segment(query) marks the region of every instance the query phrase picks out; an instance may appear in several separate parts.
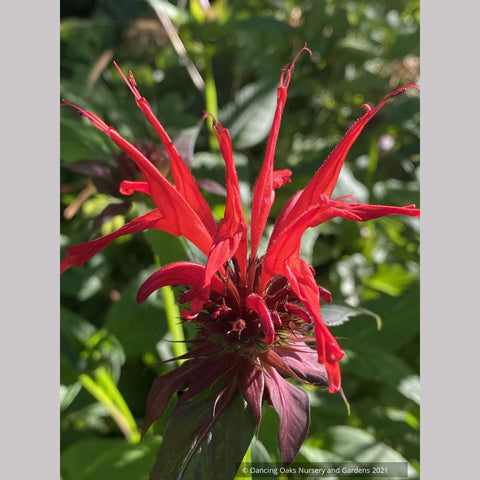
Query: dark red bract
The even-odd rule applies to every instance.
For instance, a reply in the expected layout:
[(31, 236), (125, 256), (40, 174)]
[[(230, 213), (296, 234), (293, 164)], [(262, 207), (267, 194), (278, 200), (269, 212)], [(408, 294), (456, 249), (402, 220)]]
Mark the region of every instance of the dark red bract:
[[(249, 231), (243, 212), (229, 131), (214, 119), (213, 126), (226, 167), (226, 206), (224, 218), (217, 224), (192, 175), (145, 99), (141, 96), (131, 72), (128, 79), (121, 73), (135, 97), (139, 107), (157, 132), (169, 156), (173, 180), (172, 185), (138, 149), (94, 114), (72, 105), (110, 138), (136, 163), (146, 182), (124, 181), (120, 191), (126, 195), (139, 190), (152, 196), (156, 208), (106, 236), (67, 249), (67, 255), (61, 263), (62, 273), (73, 265), (80, 266), (118, 237), (151, 228), (163, 230), (177, 236), (183, 236), (198, 247), (207, 257), (206, 265), (184, 262), (171, 263), (156, 271), (139, 289), (137, 300), (142, 303), (152, 292), (166, 285), (188, 287), (178, 301), (186, 306), (181, 315), (185, 320), (195, 322), (199, 329), (180, 367), (156, 380), (149, 395), (144, 425), (144, 431), (164, 413), (173, 394), (179, 390), (186, 390), (179, 401), (180, 405), (220, 381), (219, 405), (226, 406), (240, 391), (260, 423), (262, 401), (267, 400), (280, 415), (279, 446), (284, 463), (291, 463), (306, 436), (309, 425), (309, 408), (307, 393), (284, 379), (289, 376), (305, 383), (327, 388), (333, 393), (341, 390), (340, 362), (344, 353), (322, 320), (321, 300), (331, 302), (330, 292), (316, 283), (314, 270), (300, 255), (301, 238), (306, 229), (336, 217), (357, 221), (364, 221), (388, 215), (401, 214), (418, 217), (420, 211), (413, 205), (400, 207), (358, 204), (348, 198), (331, 198), (346, 155), (363, 128), (388, 100), (415, 85), (407, 85), (392, 92), (373, 109), (369, 107), (362, 117), (354, 124), (307, 185), (290, 199), (277, 219), (265, 253), (259, 257), (258, 249), (275, 196), (275, 190), (290, 182), (290, 170), (274, 171), (274, 154), (293, 67), (304, 46), (289, 66), (283, 70), (277, 92), (277, 105), (263, 165), (254, 190)], [(306, 344), (315, 341), (316, 351)], [(215, 415), (222, 414), (220, 406)]]

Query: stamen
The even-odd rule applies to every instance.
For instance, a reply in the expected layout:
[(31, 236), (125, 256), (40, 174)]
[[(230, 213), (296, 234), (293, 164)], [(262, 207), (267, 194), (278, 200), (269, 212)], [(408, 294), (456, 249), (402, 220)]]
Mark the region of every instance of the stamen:
[(106, 133), (110, 130), (110, 127), (99, 117), (95, 114), (91, 112), (85, 110), (72, 103), (62, 100), (62, 105), (67, 105), (72, 107), (76, 109), (80, 114), (84, 116), (95, 126), (102, 131)]
[(136, 100), (136, 101), (140, 101), (142, 97), (136, 87), (136, 82), (134, 78), (133, 74), (130, 70), (129, 75), (129, 79), (127, 79), (127, 78), (118, 65), (114, 60), (113, 62), (114, 64), (117, 69), (133, 94)]
[[(312, 51), (307, 47), (305, 43), (301, 50), (296, 55), (293, 60), (288, 67), (282, 69), (282, 72), (280, 80), (280, 85), (285, 88), (288, 88), (290, 82), (291, 76), (291, 71), (292, 71), (297, 60), (301, 53), (305, 50), (309, 52), (310, 56), (312, 55)], [(286, 77), (284, 78), (285, 73)]]

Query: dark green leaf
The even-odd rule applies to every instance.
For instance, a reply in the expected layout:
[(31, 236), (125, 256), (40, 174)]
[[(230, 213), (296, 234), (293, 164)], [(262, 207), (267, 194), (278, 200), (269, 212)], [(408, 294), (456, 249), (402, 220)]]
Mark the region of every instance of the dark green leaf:
[[(215, 406), (216, 395), (211, 395), (194, 400), (181, 406), (172, 413), (167, 424), (162, 444), (159, 449), (156, 461), (151, 473), (150, 480), (194, 480), (198, 479), (223, 480), (233, 479), (255, 432), (255, 423), (252, 412), (244, 405), (243, 397), (237, 394), (230, 405), (223, 412), (215, 422), (213, 426), (209, 428)], [(184, 464), (197, 438), (206, 428), (209, 432), (204, 436), (187, 465)]]
[(410, 367), (399, 357), (381, 348), (371, 344), (355, 341), (349, 342), (348, 344), (344, 341), (342, 345), (347, 353), (348, 360), (344, 365), (344, 377), (351, 376), (356, 376), (373, 381), (385, 383), (396, 387), (403, 378), (413, 373)]
[(153, 296), (141, 305), (136, 302), (136, 295), (141, 283), (156, 269), (152, 268), (142, 272), (137, 276), (133, 278), (121, 292), (121, 296), (118, 301), (112, 302), (106, 316), (105, 325), (121, 342), (127, 356), (133, 356), (140, 355), (148, 351), (155, 351), (155, 346), (158, 341), (162, 339), (167, 329), (166, 319), (163, 310), (163, 300), (162, 296)]

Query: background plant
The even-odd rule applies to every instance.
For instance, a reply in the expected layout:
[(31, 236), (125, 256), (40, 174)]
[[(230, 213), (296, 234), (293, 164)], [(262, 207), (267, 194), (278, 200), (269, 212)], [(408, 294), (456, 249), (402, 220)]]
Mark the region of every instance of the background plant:
[[(361, 115), (363, 102), (377, 103), (388, 91), (419, 76), (419, 1), (366, 2), (348, 1), (277, 1), (273, 2), (215, 1), (206, 12), (199, 1), (63, 2), (61, 9), (61, 97), (97, 113), (126, 136), (146, 146), (159, 144), (112, 63), (115, 59), (125, 72), (130, 69), (167, 130), (180, 143), (196, 177), (223, 180), (223, 163), (206, 127), (198, 128), (203, 109), (213, 112), (231, 132), (246, 205), (263, 158), (266, 137), (273, 115), (278, 74), (305, 42), (314, 53), (296, 64), (277, 148), (276, 169), (292, 168), (294, 181), (277, 192), (272, 218), (278, 213), (285, 200), (305, 185), (352, 122)], [(61, 470), (63, 479), (147, 478), (161, 440), (165, 421), (161, 419), (140, 443), (138, 431), (153, 377), (167, 372), (171, 366), (158, 362), (174, 355), (168, 320), (176, 316), (169, 289), (139, 306), (135, 302), (136, 289), (157, 265), (197, 256), (187, 244), (160, 231), (118, 240), (81, 269), (71, 269), (61, 279)], [(409, 461), (413, 478), (417, 475), (419, 459), (419, 356), (418, 221), (395, 216), (361, 224), (332, 221), (306, 233), (301, 254), (315, 266), (319, 282), (331, 290), (336, 308), (329, 313), (345, 319), (341, 306), (362, 307), (381, 317), (381, 330), (369, 314), (357, 315), (334, 329), (348, 355), (342, 366), (344, 389), (352, 408), (349, 416), (340, 396), (311, 390), (312, 419), (309, 436), (296, 461), (350, 460)], [(74, 111), (61, 109), (61, 247), (113, 230), (144, 208), (141, 196), (126, 205), (114, 194), (119, 154), (99, 132), (83, 123)], [(348, 157), (339, 184), (338, 195), (353, 193), (359, 201), (404, 205), (419, 202), (419, 99), (404, 94), (384, 108), (358, 139)], [(251, 458), (260, 461), (278, 461), (276, 435), (278, 420), (273, 409), (265, 408), (258, 441), (252, 445)], [(214, 213), (222, 214), (225, 202), (217, 185), (209, 185), (207, 196)], [(158, 151), (158, 164), (162, 167), (162, 154)]]

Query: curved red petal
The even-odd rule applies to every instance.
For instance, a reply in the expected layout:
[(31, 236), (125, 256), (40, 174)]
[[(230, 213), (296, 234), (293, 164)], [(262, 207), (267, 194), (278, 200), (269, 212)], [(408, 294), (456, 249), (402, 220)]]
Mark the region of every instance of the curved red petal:
[(67, 256), (61, 261), (61, 274), (74, 265), (78, 267), (82, 265), (117, 238), (125, 235), (139, 232), (151, 228), (157, 228), (162, 229), (164, 219), (156, 209), (146, 214), (133, 220), (111, 233), (91, 241), (73, 246), (67, 247)]
[(408, 87), (418, 87), (412, 83), (399, 88), (388, 95), (373, 109), (367, 106), (367, 110), (363, 116), (351, 127), (340, 142), (335, 148), (305, 188), (301, 196), (291, 210), (288, 216), (288, 220), (293, 219), (311, 205), (314, 204), (320, 195), (326, 195), (330, 197), (334, 190), (342, 167), (346, 157), (351, 147), (365, 126), (386, 103), (389, 99), (403, 93)]
[(279, 86), (277, 90), (277, 105), (268, 141), (266, 153), (263, 165), (256, 183), (252, 201), (251, 224), (251, 258), (255, 257), (271, 208), (275, 198), (273, 169), (274, 165), (274, 155), (280, 127), (281, 119), (287, 97), (287, 88), (283, 86)]
[(273, 188), (276, 189), (281, 187), (291, 182), (291, 178), (292, 172), (290, 169), (285, 169), (281, 170), (278, 170), (273, 172)]
[(109, 126), (94, 114), (72, 104), (68, 104), (75, 108), (98, 128), (105, 133), (134, 161), (145, 177), (149, 185), (152, 198), (165, 220), (165, 231), (177, 236), (182, 235), (198, 247), (203, 253), (208, 254), (212, 243), (212, 236), (201, 219), (181, 194), (139, 150), (129, 142), (124, 139), (114, 128)]
[(121, 182), (119, 190), (121, 194), (126, 195), (132, 195), (135, 191), (145, 193), (151, 196), (150, 188), (148, 182), (138, 181), (133, 181), (125, 180)]
[(212, 213), (206, 201), (199, 191), (197, 184), (189, 169), (181, 157), (172, 141), (163, 127), (155, 115), (148, 101), (139, 93), (132, 73), (131, 72), (128, 80), (116, 63), (114, 62), (115, 65), (134, 95), (138, 106), (157, 133), (169, 156), (174, 182), (177, 189), (200, 218), (211, 235), (214, 235), (217, 227)]
[(280, 180), (281, 173), (291, 172), (288, 170), (274, 172), (274, 156), (283, 113), (287, 98), (287, 91), (291, 77), (291, 73), (298, 58), (304, 50), (308, 51), (311, 56), (311, 52), (305, 45), (297, 54), (292, 62), (287, 68), (283, 69), (280, 79), (280, 84), (277, 90), (277, 103), (273, 121), (268, 140), (264, 162), (255, 186), (252, 202), (251, 223), (251, 258), (256, 256), (259, 244), (273, 203), (275, 198), (275, 189), (284, 184), (290, 181), (288, 173)]
[(261, 296), (255, 293), (251, 293), (246, 300), (246, 307), (256, 312), (260, 319), (265, 337), (266, 344), (273, 344), (275, 337), (275, 332), (274, 323), (270, 313), (269, 309)]
[(226, 175), (227, 197), (224, 217), (219, 225), (209, 252), (204, 275), (203, 283), (198, 285), (195, 289), (195, 295), (191, 302), (190, 311), (184, 312), (185, 318), (195, 318), (208, 298), (211, 279), (215, 273), (221, 269), (223, 265), (235, 256), (238, 261), (240, 282), (246, 282), (247, 258), (247, 240), (246, 233), (248, 228), (243, 212), (237, 173), (235, 167), (232, 146), (229, 131), (214, 119), (213, 128), (219, 142), (220, 148), (226, 167)]
[(322, 194), (319, 202), (307, 208), (304, 212), (287, 223), (287, 215), (281, 215), (275, 225), (264, 259), (261, 281), (261, 289), (276, 274), (282, 274), (284, 266), (289, 259), (299, 257), (301, 241), (303, 234), (307, 228), (316, 226), (335, 217), (341, 217), (345, 219), (356, 221), (366, 221), (384, 216), (401, 214), (416, 217), (420, 216), (420, 210), (413, 205), (399, 207), (395, 206), (370, 205), (333, 200)]
[[(137, 294), (137, 302), (141, 303), (145, 301), (151, 293), (158, 289), (168, 285), (173, 286), (183, 285), (190, 286), (196, 286), (202, 283), (204, 276), (205, 266), (185, 261), (169, 264), (161, 268), (149, 277), (141, 286)], [(216, 276), (212, 277), (211, 289), (221, 294), (225, 294), (225, 290), (223, 282)]]

